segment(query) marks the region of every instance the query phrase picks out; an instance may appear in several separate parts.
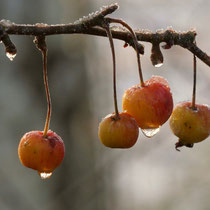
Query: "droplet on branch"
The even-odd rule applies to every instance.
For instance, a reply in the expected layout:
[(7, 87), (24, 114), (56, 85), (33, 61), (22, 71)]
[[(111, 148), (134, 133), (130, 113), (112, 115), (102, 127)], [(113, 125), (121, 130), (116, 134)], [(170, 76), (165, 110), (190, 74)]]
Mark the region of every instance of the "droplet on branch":
[(153, 65), (153, 66), (157, 67), (161, 67), (163, 64), (163, 59), (164, 61), (163, 55), (160, 49), (159, 43), (153, 43), (152, 46), (151, 52), (151, 56), (150, 58)]
[(12, 54), (14, 53), (12, 53), (6, 52), (6, 56), (11, 60), (9, 61), (13, 61), (14, 57), (15, 59), (16, 53)]
[(6, 56), (11, 60), (9, 61), (13, 61), (13, 60), (15, 57), (17, 53), (17, 52), (16, 48), (12, 42), (7, 46), (5, 52), (6, 50)]

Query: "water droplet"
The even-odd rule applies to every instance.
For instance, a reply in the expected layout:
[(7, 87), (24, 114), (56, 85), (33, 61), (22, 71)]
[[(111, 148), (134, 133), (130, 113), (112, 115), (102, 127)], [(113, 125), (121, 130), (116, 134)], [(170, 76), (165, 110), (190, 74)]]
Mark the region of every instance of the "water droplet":
[(156, 67), (160, 67), (164, 64), (161, 62), (154, 65)]
[(159, 126), (158, 128), (146, 129), (141, 129), (143, 133), (145, 136), (150, 138), (157, 134), (159, 132), (160, 128)]
[(41, 179), (46, 179), (51, 177), (52, 173), (52, 172), (47, 173), (45, 172), (38, 172), (40, 176)]
[(15, 57), (16, 55), (16, 53), (14, 54), (8, 52), (6, 52), (6, 55), (12, 62)]

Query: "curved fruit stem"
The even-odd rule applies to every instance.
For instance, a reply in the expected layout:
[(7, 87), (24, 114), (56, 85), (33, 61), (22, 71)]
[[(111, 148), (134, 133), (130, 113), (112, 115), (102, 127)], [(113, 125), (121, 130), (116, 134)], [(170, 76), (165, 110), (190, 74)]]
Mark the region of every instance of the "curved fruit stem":
[(51, 99), (50, 95), (48, 82), (47, 69), (47, 47), (46, 49), (42, 51), (43, 59), (43, 70), (44, 82), (46, 94), (48, 106), (47, 115), (45, 123), (44, 131), (43, 132), (43, 136), (47, 136), (47, 134), (49, 127), (51, 115)]
[(37, 48), (42, 52), (43, 66), (43, 73), (44, 83), (46, 94), (47, 101), (48, 107), (47, 114), (46, 118), (45, 125), (43, 133), (43, 136), (47, 136), (47, 134), (49, 127), (51, 115), (51, 101), (49, 87), (48, 83), (47, 68), (47, 47), (45, 39), (45, 36), (36, 36), (34, 40), (34, 42)]
[(195, 110), (196, 110), (195, 102), (196, 98), (196, 78), (197, 68), (195, 67), (197, 67), (196, 63), (197, 65), (196, 58), (196, 57), (193, 53), (193, 87), (192, 102), (192, 109)]
[(137, 57), (138, 71), (139, 71), (140, 83), (143, 88), (144, 84), (144, 83), (142, 71), (140, 59), (140, 54), (138, 48), (138, 41), (136, 35), (131, 27), (126, 23), (122, 20), (121, 19), (107, 18), (106, 19), (107, 21), (111, 23), (116, 23), (120, 24), (129, 30), (132, 36), (134, 45), (135, 47)]
[(115, 52), (113, 40), (109, 25), (108, 23), (104, 23), (104, 26), (103, 26), (106, 31), (107, 35), (108, 36), (111, 49), (113, 62), (113, 88), (114, 98), (115, 114), (116, 119), (120, 119), (118, 108), (117, 102), (117, 98), (116, 83), (116, 63)]

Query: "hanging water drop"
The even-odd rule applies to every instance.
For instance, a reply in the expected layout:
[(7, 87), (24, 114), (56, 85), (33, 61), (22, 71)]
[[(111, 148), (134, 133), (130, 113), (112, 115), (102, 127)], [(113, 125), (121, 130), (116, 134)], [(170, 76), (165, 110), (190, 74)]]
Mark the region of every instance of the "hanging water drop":
[(160, 67), (164, 64), (161, 62), (158, 63), (153, 66), (158, 67)]
[(11, 60), (9, 61), (13, 61), (14, 57), (15, 59), (16, 53), (12, 53), (6, 52), (6, 56)]
[(47, 173), (45, 172), (38, 172), (40, 176), (41, 179), (46, 179), (51, 177), (52, 173), (52, 172)]
[(151, 51), (151, 55), (150, 58), (153, 65), (153, 66), (157, 67), (161, 67), (163, 65), (163, 61), (164, 61), (163, 55), (160, 49), (159, 43), (153, 43)]
[(160, 128), (160, 127), (156, 128), (146, 129), (141, 129), (143, 133), (146, 137), (150, 138), (157, 134), (159, 132)]

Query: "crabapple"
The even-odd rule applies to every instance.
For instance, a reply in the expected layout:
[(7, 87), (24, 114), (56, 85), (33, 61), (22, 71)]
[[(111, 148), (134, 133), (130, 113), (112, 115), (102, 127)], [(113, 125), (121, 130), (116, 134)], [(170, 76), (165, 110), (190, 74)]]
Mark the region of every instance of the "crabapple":
[(136, 142), (138, 138), (139, 130), (138, 126), (134, 118), (129, 115), (128, 113), (122, 113), (119, 113), (119, 118), (116, 117), (115, 113), (107, 115), (99, 124), (98, 133), (99, 138), (104, 145), (108, 147), (115, 148), (129, 148), (133, 146)]
[(48, 130), (46, 136), (44, 136), (42, 131), (31, 131), (25, 134), (24, 135), (21, 139), (20, 144), (19, 142), (18, 152), (19, 158), (22, 164), (27, 167), (32, 169), (37, 170), (41, 177), (42, 178), (48, 178), (47, 173), (49, 176), (52, 174), (53, 170), (59, 166), (63, 159), (64, 158), (65, 148), (63, 141), (60, 136), (59, 136), (54, 132), (50, 130)]
[(158, 128), (167, 121), (171, 114), (173, 109), (173, 100), (168, 83), (163, 77), (158, 76), (154, 76), (146, 81), (142, 87), (140, 84), (134, 86), (127, 90), (125, 92), (123, 96), (123, 110), (129, 114), (134, 117), (138, 124), (141, 129), (156, 129)]
[(172, 132), (178, 137), (179, 137), (179, 141), (176, 145), (176, 150), (178, 146), (179, 147), (183, 146), (192, 147), (194, 143), (197, 143), (202, 141), (208, 137), (210, 133), (210, 109), (207, 105), (195, 104), (195, 109), (192, 108), (192, 103), (187, 101), (188, 102), (182, 102), (176, 105), (176, 106), (173, 111), (169, 121)]

